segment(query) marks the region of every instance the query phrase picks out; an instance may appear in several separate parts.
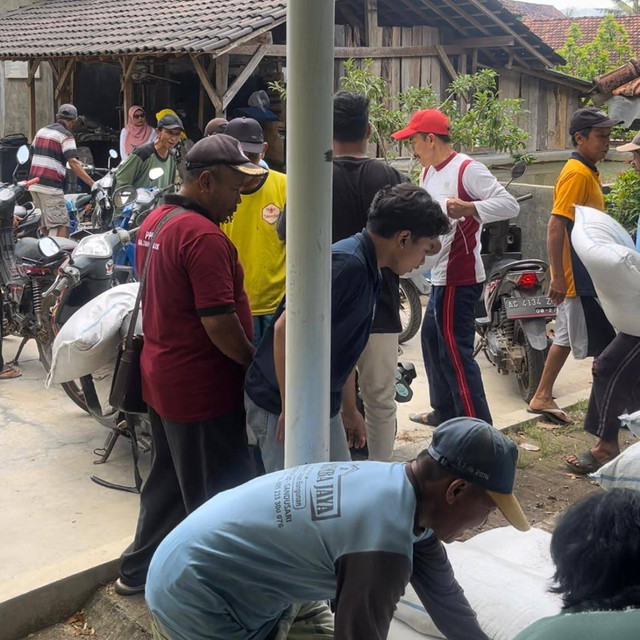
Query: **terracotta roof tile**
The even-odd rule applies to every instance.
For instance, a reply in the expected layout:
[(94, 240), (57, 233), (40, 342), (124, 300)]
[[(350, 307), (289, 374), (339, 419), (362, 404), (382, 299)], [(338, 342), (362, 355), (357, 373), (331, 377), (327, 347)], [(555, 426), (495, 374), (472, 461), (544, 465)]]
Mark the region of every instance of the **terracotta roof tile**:
[[(583, 42), (588, 42), (593, 39), (604, 17), (600, 16), (543, 20), (525, 19), (524, 23), (536, 34), (552, 48), (557, 51), (563, 47), (566, 41), (569, 28), (573, 22), (577, 23), (583, 34)], [(625, 27), (628, 33), (632, 50), (635, 56), (640, 56), (640, 14), (631, 16), (619, 16), (615, 19)]]
[(549, 19), (558, 18), (562, 19), (566, 17), (561, 11), (552, 5), (544, 4), (538, 4), (527, 2), (522, 2), (514, 0), (501, 0), (502, 3), (509, 11), (526, 19)]
[(0, 56), (85, 55), (149, 52), (212, 52), (268, 26), (284, 19), (286, 15), (286, 0), (46, 0), (35, 5), (20, 8), (0, 16)]

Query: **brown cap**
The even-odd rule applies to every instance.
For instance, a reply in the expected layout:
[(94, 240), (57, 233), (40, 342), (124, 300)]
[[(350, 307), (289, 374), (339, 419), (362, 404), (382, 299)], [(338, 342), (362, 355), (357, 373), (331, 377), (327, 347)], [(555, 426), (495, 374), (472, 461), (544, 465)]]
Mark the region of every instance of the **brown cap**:
[(187, 170), (210, 167), (217, 165), (225, 165), (242, 173), (253, 176), (261, 176), (267, 174), (268, 170), (256, 165), (252, 164), (241, 148), (239, 141), (225, 134), (216, 134), (202, 139), (195, 144), (187, 154), (186, 158)]
[(220, 117), (210, 120), (207, 125), (204, 132), (205, 136), (210, 136), (215, 134), (224, 133), (227, 126), (228, 122), (225, 118)]
[(640, 132), (633, 138), (632, 142), (622, 145), (617, 147), (617, 151), (632, 152), (640, 150)]

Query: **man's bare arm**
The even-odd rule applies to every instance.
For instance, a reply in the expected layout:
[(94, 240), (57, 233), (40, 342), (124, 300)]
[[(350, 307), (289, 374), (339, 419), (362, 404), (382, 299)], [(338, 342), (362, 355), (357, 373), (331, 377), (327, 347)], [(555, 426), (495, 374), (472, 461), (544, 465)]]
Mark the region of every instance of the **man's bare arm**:
[(225, 355), (239, 364), (246, 368), (250, 363), (255, 352), (255, 348), (248, 339), (237, 315), (235, 312), (206, 316), (201, 317), (200, 319), (212, 343)]
[(552, 272), (552, 276), (549, 293), (549, 298), (557, 305), (563, 301), (566, 295), (566, 286), (563, 263), (563, 251), (567, 225), (569, 220), (566, 217), (552, 214), (548, 222), (547, 237), (547, 248)]
[(68, 162), (70, 168), (74, 174), (86, 183), (90, 187), (94, 184), (94, 180), (87, 174), (83, 167), (81, 162), (76, 158), (71, 158)]
[(274, 324), (273, 349), (275, 371), (280, 393), (281, 401), (281, 413), (278, 422), (276, 432), (276, 440), (281, 443), (284, 442), (285, 410), (285, 364), (286, 322), (286, 311), (283, 312)]

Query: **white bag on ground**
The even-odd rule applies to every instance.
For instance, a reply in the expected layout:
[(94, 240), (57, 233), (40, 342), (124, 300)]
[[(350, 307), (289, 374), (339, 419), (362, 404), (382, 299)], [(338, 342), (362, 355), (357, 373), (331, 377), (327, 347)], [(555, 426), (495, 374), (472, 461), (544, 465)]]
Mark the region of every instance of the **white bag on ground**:
[(623, 488), (636, 490), (640, 490), (640, 441), (629, 447), (612, 460), (603, 466), (597, 471), (589, 476), (595, 479), (605, 490), (617, 488)]
[(139, 283), (128, 283), (113, 288), (101, 294), (80, 308), (64, 325), (54, 340), (51, 370), (46, 381), (46, 386), (71, 380), (87, 375), (108, 365), (115, 357), (120, 338), (120, 331), (124, 318), (132, 311), (138, 292)]
[(600, 302), (607, 317), (617, 331), (640, 337), (640, 253), (637, 252), (630, 236), (618, 222), (604, 213), (589, 207), (575, 206), (575, 223), (571, 236), (572, 244), (577, 254), (589, 273), (594, 284)]
[[(558, 614), (562, 608), (560, 596), (547, 592), (555, 569), (549, 551), (551, 534), (539, 529), (532, 529), (525, 533), (519, 532), (509, 526), (485, 532), (463, 543), (458, 542), (445, 546), (457, 579), (478, 616), (481, 627), (493, 640), (511, 640), (521, 631), (538, 619)], [(396, 618), (427, 637), (443, 637), (427, 614), (414, 590), (409, 586), (401, 599), (395, 614)], [(400, 627), (398, 638), (403, 638)]]

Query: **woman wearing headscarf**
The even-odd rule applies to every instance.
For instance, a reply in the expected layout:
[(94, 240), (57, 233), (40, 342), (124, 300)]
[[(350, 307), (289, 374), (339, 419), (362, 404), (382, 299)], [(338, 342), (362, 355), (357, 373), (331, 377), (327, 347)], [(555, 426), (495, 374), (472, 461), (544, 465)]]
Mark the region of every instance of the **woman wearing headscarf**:
[(133, 105), (129, 110), (127, 124), (121, 133), (120, 140), (120, 150), (121, 160), (124, 161), (134, 149), (142, 145), (155, 140), (156, 134), (154, 128), (149, 125), (146, 120), (146, 114), (143, 108), (137, 105)]

